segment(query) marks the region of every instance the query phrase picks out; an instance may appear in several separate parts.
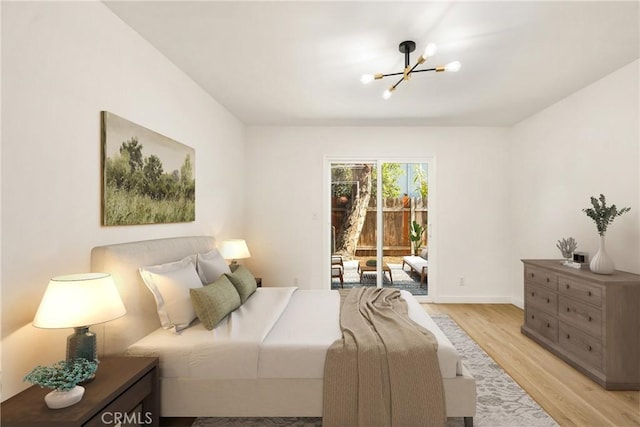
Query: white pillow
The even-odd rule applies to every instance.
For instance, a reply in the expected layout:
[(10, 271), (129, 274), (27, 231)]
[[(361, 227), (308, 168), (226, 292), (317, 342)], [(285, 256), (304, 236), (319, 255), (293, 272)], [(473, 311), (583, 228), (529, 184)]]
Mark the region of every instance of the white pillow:
[(176, 262), (159, 265), (143, 267), (139, 269), (142, 278), (154, 297), (156, 302), (158, 315), (163, 329), (173, 329), (176, 333), (186, 328), (196, 317), (190, 297), (190, 289), (203, 287), (196, 270), (195, 265), (195, 254)]
[(227, 263), (217, 249), (213, 249), (212, 251), (200, 254), (197, 255), (197, 271), (203, 285), (212, 284), (224, 274), (230, 274), (231, 272)]

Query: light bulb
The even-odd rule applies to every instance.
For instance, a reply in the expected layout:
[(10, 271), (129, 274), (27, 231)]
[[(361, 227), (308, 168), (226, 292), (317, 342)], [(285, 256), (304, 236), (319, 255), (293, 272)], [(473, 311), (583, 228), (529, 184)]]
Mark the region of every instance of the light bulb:
[(455, 61), (450, 63), (449, 63), (444, 67), (446, 72), (457, 72), (459, 71), (461, 67), (461, 63), (459, 61)]
[(362, 75), (360, 80), (363, 84), (367, 84), (373, 81), (374, 79), (374, 75), (368, 74), (364, 74), (366, 75)]
[(437, 51), (437, 45), (434, 43), (429, 43), (426, 47), (422, 56), (426, 59), (426, 58), (431, 57), (435, 55)]
[(383, 99), (387, 100), (391, 97), (392, 93), (389, 89), (388, 89), (384, 91), (382, 96), (383, 98)]

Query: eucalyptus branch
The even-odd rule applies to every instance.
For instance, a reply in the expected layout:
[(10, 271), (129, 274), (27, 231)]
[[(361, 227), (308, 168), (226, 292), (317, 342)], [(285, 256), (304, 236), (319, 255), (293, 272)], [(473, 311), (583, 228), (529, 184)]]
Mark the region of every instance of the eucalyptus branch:
[(592, 196), (591, 201), (592, 207), (583, 209), (581, 210), (596, 223), (597, 229), (600, 236), (604, 236), (606, 232), (608, 225), (611, 224), (616, 217), (630, 211), (630, 207), (625, 207), (618, 210), (615, 204), (607, 207), (604, 194), (600, 194), (599, 200)]

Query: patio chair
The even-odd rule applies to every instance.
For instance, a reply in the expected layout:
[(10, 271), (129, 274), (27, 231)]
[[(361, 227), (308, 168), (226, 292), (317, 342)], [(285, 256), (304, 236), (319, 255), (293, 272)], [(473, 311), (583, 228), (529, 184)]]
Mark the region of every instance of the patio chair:
[(331, 278), (339, 278), (342, 289), (344, 286), (344, 281), (343, 277), (344, 269), (344, 264), (341, 256), (331, 256)]

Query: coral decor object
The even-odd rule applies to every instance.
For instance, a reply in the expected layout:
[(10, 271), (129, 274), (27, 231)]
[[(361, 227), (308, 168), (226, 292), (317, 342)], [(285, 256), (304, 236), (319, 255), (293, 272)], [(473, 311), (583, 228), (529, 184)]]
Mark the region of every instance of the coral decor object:
[(573, 253), (577, 248), (577, 242), (572, 236), (567, 239), (563, 238), (562, 240), (558, 240), (556, 247), (561, 251), (563, 258), (567, 259), (571, 259)]

